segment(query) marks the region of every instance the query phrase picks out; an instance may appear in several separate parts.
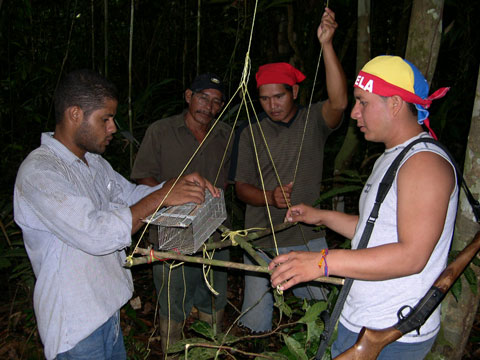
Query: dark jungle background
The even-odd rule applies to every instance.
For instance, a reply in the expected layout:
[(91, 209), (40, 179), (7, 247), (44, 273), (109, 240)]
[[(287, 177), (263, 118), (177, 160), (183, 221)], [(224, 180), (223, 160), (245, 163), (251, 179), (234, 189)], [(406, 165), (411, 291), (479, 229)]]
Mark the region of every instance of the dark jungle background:
[[(36, 329), (32, 306), (34, 277), (22, 243), (21, 232), (13, 221), (12, 197), (16, 171), (25, 156), (39, 145), (41, 132), (53, 131), (55, 125), (52, 96), (59, 79), (65, 73), (76, 68), (92, 68), (104, 74), (118, 86), (121, 96), (117, 119), (120, 129), (104, 155), (120, 173), (128, 177), (137, 146), (122, 135), (122, 131), (129, 131), (140, 142), (147, 126), (155, 120), (180, 112), (184, 106), (183, 92), (197, 73), (214, 72), (223, 78), (231, 96), (238, 87), (248, 46), (255, 5), (254, 0), (135, 0), (0, 0), (0, 263), (2, 290), (0, 305), (0, 358), (42, 358), (42, 348)], [(447, 146), (462, 166), (474, 101), (480, 59), (480, 34), (477, 17), (480, 12), (480, 1), (472, 0), (463, 1), (445, 0), (441, 46), (431, 89), (449, 85), (452, 89), (445, 98), (436, 102), (431, 109), (431, 124), (440, 139)], [(302, 87), (302, 103), (308, 102), (320, 48), (315, 33), (326, 3), (314, 0), (261, 0), (258, 4), (250, 52), (251, 62), (250, 91), (255, 99), (254, 75), (259, 65), (267, 62), (292, 61), (308, 76)], [(371, 0), (370, 26), (371, 57), (382, 54), (405, 55), (412, 0), (385, 1)], [(153, 321), (153, 289), (148, 267), (133, 269), (138, 293), (144, 305), (138, 312), (127, 306), (124, 310), (128, 351), (131, 358), (142, 358)], [(329, 7), (335, 11), (339, 26), (334, 39), (335, 48), (343, 66), (351, 89), (356, 76), (356, 56), (357, 0), (330, 0)], [(360, 135), (360, 145), (349, 165), (361, 176), (369, 173), (373, 162), (365, 160), (382, 151), (381, 146), (366, 143)], [(335, 158), (342, 145), (348, 125), (346, 120), (343, 126), (330, 137), (325, 158), (325, 187), (329, 186)], [(476, 321), (464, 357), (473, 359), (480, 344), (480, 330)], [(233, 273), (229, 297), (237, 306), (241, 293), (241, 275)], [(319, 77), (315, 86), (314, 101), (326, 98), (322, 64)], [(237, 227), (241, 227), (241, 204), (230, 194), (230, 208), (235, 218)], [(355, 211), (356, 194), (352, 193), (346, 198), (348, 210)], [(131, 74), (131, 95), (132, 117), (128, 117), (129, 74)], [(129, 68), (130, 34), (133, 30), (131, 72)], [(350, 90), (350, 104), (345, 117), (348, 121), (352, 102)], [(234, 116), (226, 116), (223, 120), (233, 124)], [(241, 101), (237, 96), (232, 103), (232, 107)], [(156, 354), (154, 345), (151, 358)]]

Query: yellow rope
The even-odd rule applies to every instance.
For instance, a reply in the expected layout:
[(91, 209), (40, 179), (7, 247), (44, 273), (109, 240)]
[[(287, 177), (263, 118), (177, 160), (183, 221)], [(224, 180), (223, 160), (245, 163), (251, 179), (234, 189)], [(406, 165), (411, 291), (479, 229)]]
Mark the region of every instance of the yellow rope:
[[(202, 269), (204, 280), (207, 287), (216, 297), (220, 294), (213, 287), (208, 280), (207, 276), (210, 271), (211, 267), (211, 265), (209, 265), (203, 264)], [(213, 257), (215, 252), (214, 250), (210, 253), (206, 250), (206, 246), (207, 245), (203, 244), (203, 258), (207, 257), (209, 259), (213, 259)]]
[[(258, 152), (252, 125), (249, 113), (247, 110), (247, 117), (249, 125), (250, 133), (251, 134), (256, 162), (260, 177), (261, 184), (263, 192), (265, 204), (267, 212), (269, 223), (272, 231), (272, 235), (275, 247), (276, 255), (279, 255), (277, 242), (272, 219), (269, 205), (267, 197), (263, 175), (259, 161)], [(268, 149), (265, 138), (257, 117), (257, 123), (261, 132), (267, 148)], [(246, 101), (245, 98), (245, 94), (249, 96), (249, 94), (247, 89), (244, 95), (242, 101)], [(278, 178), (278, 175), (275, 166), (274, 167), (274, 171)], [(256, 117), (258, 115), (254, 112)], [(250, 97), (249, 97), (250, 101), (251, 101)]]
[[(141, 234), (139, 239), (131, 253), (126, 260), (128, 263), (132, 263), (132, 257), (144, 235), (153, 217), (163, 205), (180, 178), (184, 173), (227, 109), (239, 91), (241, 91), (242, 99), (240, 106), (227, 142), (214, 183), (215, 187), (218, 180), (221, 169), (226, 157), (236, 124), (238, 120), (242, 107), (245, 106), (246, 113), (253, 142), (256, 161), (259, 172), (263, 192), (270, 226), (275, 247), (276, 255), (279, 255), (275, 232), (266, 193), (265, 185), (259, 161), (258, 153), (249, 112), (247, 98), (257, 121), (258, 127), (272, 165), (277, 180), (288, 208), (290, 209), (291, 205), (287, 198), (272, 155), (268, 146), (267, 141), (251, 99), (247, 86), (251, 70), (250, 51), (257, 10), (258, 0), (256, 0), (253, 17), (247, 52), (246, 53), (244, 66), (239, 86), (210, 128), (206, 135), (185, 166), (173, 184), (156, 209), (153, 215), (147, 223)], [(307, 112), (305, 124), (300, 145), (294, 173), (293, 183), (295, 183), (299, 163), (304, 141), (317, 76), (323, 50), (323, 45), (320, 51), (311, 94)], [(233, 231), (222, 234), (223, 241), (227, 237), (231, 240), (232, 245), (236, 245), (234, 238), (237, 235), (246, 236), (250, 230), (262, 230), (262, 228), (253, 228), (249, 229)], [(209, 283), (207, 279), (208, 270), (204, 264), (203, 272), (206, 285), (214, 294), (218, 294)], [(204, 257), (213, 257), (204, 248)], [(170, 272), (173, 267), (179, 266), (183, 263), (170, 266)], [(170, 313), (170, 304), (168, 301), (168, 309)], [(303, 231), (300, 227), (304, 239)]]
[[(225, 111), (232, 101), (239, 89), (237, 90), (230, 100), (221, 113), (210, 128), (204, 138), (186, 164), (183, 169), (175, 180), (172, 186), (162, 200), (147, 223), (142, 232), (136, 244), (131, 253), (125, 261), (130, 262), (132, 257), (139, 245), (144, 235), (152, 220), (159, 210), (163, 205), (165, 201), (172, 191), (179, 180), (183, 175), (190, 164), (193, 160), (196, 155), (213, 130)], [(232, 128), (222, 161), (219, 168), (220, 168), (225, 158), (226, 151), (229, 147), (229, 143), (231, 140), (234, 129), (235, 128), (236, 120)]]
[(231, 230), (223, 232), (221, 235), (222, 238), (221, 241), (225, 241), (228, 237), (232, 244), (232, 246), (237, 246), (238, 244), (235, 240), (235, 236), (239, 235), (240, 236), (247, 236), (250, 231), (257, 230), (266, 230), (266, 228), (248, 228), (250, 229), (237, 230), (233, 231)]

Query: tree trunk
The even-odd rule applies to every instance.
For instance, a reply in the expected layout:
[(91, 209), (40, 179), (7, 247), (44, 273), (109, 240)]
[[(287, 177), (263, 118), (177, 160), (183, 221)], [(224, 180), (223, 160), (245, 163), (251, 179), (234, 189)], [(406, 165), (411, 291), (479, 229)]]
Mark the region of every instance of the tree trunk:
[[(432, 350), (438, 359), (461, 359), (464, 351), (475, 316), (480, 298), (480, 291), (477, 279), (477, 294), (472, 294), (464, 279), (462, 285), (462, 292), (458, 303), (450, 293), (442, 304), (442, 319), (441, 332)], [(479, 72), (476, 94), (466, 152), (464, 167), (464, 177), (474, 197), (478, 200), (480, 193), (480, 145), (478, 141), (480, 134), (480, 70)], [(480, 228), (474, 217), (470, 206), (463, 192), (460, 197), (455, 233), (452, 246), (453, 249), (462, 250)], [(480, 273), (480, 269), (474, 268), (478, 279)]]
[(444, 0), (414, 0), (411, 14), (406, 53), (405, 58), (410, 61), (412, 61), (425, 77), (430, 85), (435, 69), (439, 52), (442, 29), (442, 20)]

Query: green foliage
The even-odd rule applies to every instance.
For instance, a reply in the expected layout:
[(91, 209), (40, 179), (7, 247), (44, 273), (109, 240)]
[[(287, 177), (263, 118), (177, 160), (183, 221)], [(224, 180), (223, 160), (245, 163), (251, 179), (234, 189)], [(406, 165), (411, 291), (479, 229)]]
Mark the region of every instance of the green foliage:
[(33, 290), (34, 282), (35, 279), (31, 265), (26, 252), (20, 230), (13, 220), (13, 210), (12, 203), (4, 199), (0, 199), (0, 227), (1, 229), (0, 236), (4, 241), (0, 241), (0, 270), (8, 271), (10, 275), (8, 280), (12, 281), (18, 281), (31, 291)]
[(146, 359), (149, 354), (149, 349), (147, 348), (147, 344), (136, 339), (133, 335), (129, 334), (128, 336), (124, 336), (124, 341), (126, 350), (128, 354), (128, 359), (133, 360), (142, 360)]
[(288, 317), (291, 317), (293, 313), (291, 308), (287, 303), (284, 298), (283, 293), (279, 293), (278, 291), (274, 289), (273, 291), (274, 299), (275, 299), (274, 306), (278, 308), (280, 312), (281, 315), (284, 314)]
[[(130, 320), (137, 326), (137, 330), (131, 330), (134, 331), (140, 331), (144, 332), (148, 330), (149, 330), (143, 321), (139, 318), (138, 317), (136, 312), (128, 302), (122, 309)], [(133, 334), (134, 333), (130, 334), (133, 335)]]
[[(270, 357), (273, 360), (286, 360), (290, 359), (285, 355), (280, 353), (270, 352), (263, 352), (262, 355)], [(266, 358), (262, 357), (255, 357), (254, 360), (263, 360)]]
[(368, 176), (362, 173), (358, 170), (344, 170), (334, 178), (327, 178), (323, 180), (323, 186), (326, 188), (312, 206), (316, 206), (324, 203), (338, 196), (350, 196), (356, 198), (358, 197), (363, 187)]
[(314, 357), (318, 348), (320, 336), (324, 329), (324, 325), (320, 318), (320, 313), (327, 309), (327, 302), (323, 301), (311, 302), (304, 300), (301, 307), (303, 315), (289, 327), (283, 330), (282, 337), (285, 346), (280, 349), (279, 353), (284, 355), (291, 359), (308, 359)]
[(194, 337), (186, 339), (185, 339), (178, 341), (177, 342), (173, 344), (169, 344), (168, 351), (168, 353), (175, 353), (179, 352), (184, 351), (185, 347), (185, 345), (190, 344), (209, 343), (214, 344), (213, 342), (203, 339), (205, 338), (199, 338)]
[(191, 329), (196, 332), (210, 339), (215, 339), (215, 335), (211, 325), (206, 322), (202, 321), (197, 321), (192, 325)]
[(306, 354), (304, 349), (300, 343), (292, 337), (282, 334), (283, 339), (288, 348), (289, 352), (294, 356), (294, 359), (304, 360), (308, 360), (308, 358)]
[[(261, 355), (271, 356), (272, 359), (277, 359), (281, 360), (290, 359), (308, 359), (314, 356), (318, 347), (320, 336), (323, 330), (324, 325), (320, 318), (320, 313), (328, 307), (326, 301), (309, 301), (305, 300), (301, 301), (294, 296), (290, 296), (283, 300), (280, 299), (284, 296), (278, 295), (276, 302), (282, 308), (287, 306), (291, 317), (295, 316), (299, 319), (289, 322), (287, 326), (275, 332), (282, 340), (285, 345), (276, 353), (269, 351), (262, 352)], [(216, 357), (219, 346), (228, 347), (234, 347), (234, 349), (243, 349), (253, 340), (247, 336), (244, 338), (230, 335), (220, 334), (215, 335), (210, 324), (202, 321), (195, 321), (189, 328), (202, 337), (193, 337), (179, 341), (169, 347), (169, 353), (179, 353), (183, 359), (185, 348), (188, 347), (188, 354), (186, 358), (191, 359), (211, 359)], [(229, 350), (224, 348), (222, 351), (233, 353), (237, 350)], [(261, 335), (257, 335), (258, 338), (253, 341), (262, 341)], [(272, 334), (266, 334), (270, 339)]]
[(217, 351), (216, 349), (201, 347), (193, 347), (193, 348), (189, 350), (187, 356), (180, 356), (179, 359), (204, 360), (215, 358)]

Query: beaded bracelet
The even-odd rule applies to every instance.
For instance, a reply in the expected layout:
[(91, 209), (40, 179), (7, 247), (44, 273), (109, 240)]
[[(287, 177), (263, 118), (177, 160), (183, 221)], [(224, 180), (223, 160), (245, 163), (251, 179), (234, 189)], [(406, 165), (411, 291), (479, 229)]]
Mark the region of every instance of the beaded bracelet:
[(318, 265), (321, 270), (321, 268), (324, 263), (324, 276), (327, 277), (328, 275), (328, 267), (326, 257), (328, 254), (328, 249), (322, 249), (321, 252), (321, 258), (319, 263), (318, 264)]

